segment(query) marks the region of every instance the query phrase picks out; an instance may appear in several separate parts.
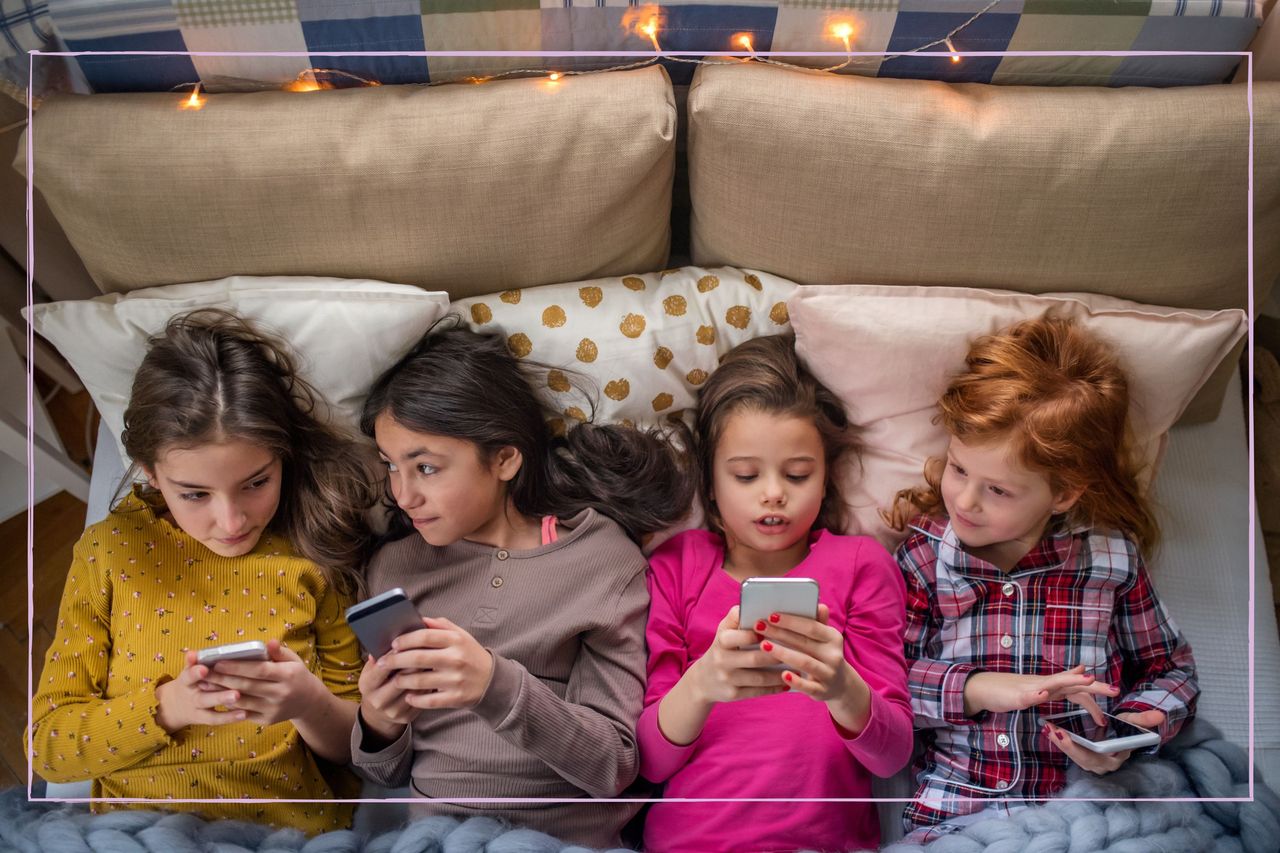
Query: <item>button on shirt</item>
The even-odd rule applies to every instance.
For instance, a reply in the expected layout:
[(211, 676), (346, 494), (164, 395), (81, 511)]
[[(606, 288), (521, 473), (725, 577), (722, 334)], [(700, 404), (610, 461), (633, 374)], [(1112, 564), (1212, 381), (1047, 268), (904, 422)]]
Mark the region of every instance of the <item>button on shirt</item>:
[(983, 808), (980, 796), (1046, 797), (1064, 788), (1070, 760), (1047, 742), (1039, 717), (1075, 708), (1065, 700), (1047, 703), (1025, 711), (964, 716), (963, 691), (968, 675), (980, 671), (1050, 675), (1082, 663), (1098, 680), (1121, 687), (1121, 697), (1095, 697), (1110, 713), (1159, 709), (1168, 715), (1161, 739), (1171, 739), (1193, 711), (1199, 691), (1191, 649), (1157, 598), (1136, 545), (1119, 532), (1055, 527), (1008, 573), (964, 551), (946, 520), (918, 518), (897, 554), (907, 587), (905, 644), (916, 729), (923, 729), (924, 753), (918, 766), (919, 798), (905, 809), (908, 826), (929, 825)]

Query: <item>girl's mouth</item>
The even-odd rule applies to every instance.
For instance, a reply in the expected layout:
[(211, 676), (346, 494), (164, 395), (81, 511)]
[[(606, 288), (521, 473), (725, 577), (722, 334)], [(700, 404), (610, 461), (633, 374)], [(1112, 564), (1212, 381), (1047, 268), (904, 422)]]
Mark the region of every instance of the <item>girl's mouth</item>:
[(759, 531), (768, 535), (780, 533), (789, 525), (789, 521), (785, 517), (778, 515), (767, 515), (755, 520), (754, 524)]

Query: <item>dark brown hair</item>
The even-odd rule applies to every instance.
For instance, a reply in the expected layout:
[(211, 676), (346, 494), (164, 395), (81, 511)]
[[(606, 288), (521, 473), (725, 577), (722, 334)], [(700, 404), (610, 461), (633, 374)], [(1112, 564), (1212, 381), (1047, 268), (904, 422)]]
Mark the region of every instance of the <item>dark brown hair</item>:
[(714, 531), (723, 533), (712, 495), (714, 453), (729, 417), (744, 410), (811, 420), (822, 439), (826, 477), (823, 501), (814, 526), (838, 532), (843, 532), (847, 510), (836, 475), (837, 465), (847, 459), (858, 459), (862, 449), (858, 428), (849, 419), (841, 401), (801, 364), (794, 350), (794, 338), (788, 334), (753, 339), (739, 345), (722, 357), (719, 365), (699, 391), (696, 419), (696, 454), (700, 471), (699, 494), (706, 510), (707, 525)]
[[(534, 382), (544, 386), (546, 366), (512, 356), (502, 335), (478, 333), (462, 326), (459, 317), (448, 316), (434, 326), (410, 352), (376, 381), (364, 406), (361, 427), (365, 434), (373, 437), (375, 421), (384, 412), (406, 429), (472, 442), (485, 461), (504, 446), (516, 447), (524, 461), (507, 488), (515, 510), (526, 516), (569, 516), (590, 507), (618, 522), (634, 540), (673, 524), (687, 513), (693, 489), (682, 454), (660, 434), (620, 425), (601, 425), (585, 422), (571, 427), (561, 436), (553, 436), (544, 418), (550, 412), (534, 391)], [(387, 497), (391, 521), (388, 538), (400, 538), (413, 530), (406, 515)]]
[[(1073, 322), (1047, 316), (1021, 322), (998, 334), (977, 339), (968, 351), (965, 370), (954, 378), (940, 399), (937, 419), (949, 433), (967, 444), (1012, 441), (1012, 451), (1026, 469), (1044, 475), (1055, 495), (1080, 490), (1081, 496), (1067, 514), (1073, 524), (1110, 527), (1132, 535), (1145, 552), (1156, 547), (1160, 530), (1150, 504), (1138, 484), (1139, 465), (1133, 452), (1128, 415), (1130, 400), (1127, 378), (1110, 347)], [(930, 459), (925, 468), (926, 487), (899, 491), (890, 512), (881, 513), (890, 525), (901, 531), (915, 513), (944, 514), (940, 491), (942, 460)]]
[(281, 502), (271, 526), (286, 536), (302, 555), (319, 565), (336, 588), (348, 595), (363, 590), (361, 570), (373, 540), (364, 522), (363, 511), (377, 501), (377, 492), (353, 442), (316, 418), (319, 395), (296, 374), (295, 363), (284, 346), (233, 313), (217, 309), (204, 309), (173, 317), (162, 333), (153, 337), (134, 379), (121, 440), (134, 465), (153, 470), (158, 458), (169, 450), (238, 439), (258, 445), (282, 460)]

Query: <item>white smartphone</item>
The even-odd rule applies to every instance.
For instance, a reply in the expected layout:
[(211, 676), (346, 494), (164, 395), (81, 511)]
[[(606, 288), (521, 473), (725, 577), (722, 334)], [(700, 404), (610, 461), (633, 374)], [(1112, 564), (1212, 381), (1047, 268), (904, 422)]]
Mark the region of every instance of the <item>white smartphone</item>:
[(400, 635), (424, 628), (422, 618), (401, 587), (395, 588), (349, 607), (345, 612), (346, 620), (367, 651), (378, 658), (391, 650), (393, 640)]
[(1094, 752), (1107, 754), (1159, 745), (1160, 737), (1158, 733), (1133, 724), (1106, 713), (1106, 726), (1100, 726), (1092, 719), (1087, 710), (1081, 709), (1058, 714), (1045, 716), (1041, 718), (1067, 732), (1074, 742)]
[(255, 640), (244, 642), (226, 644), (205, 648), (197, 652), (197, 663), (208, 666), (224, 660), (238, 660), (265, 661), (269, 659), (265, 642)]
[[(741, 586), (739, 625), (743, 630), (751, 630), (758, 621), (767, 620), (772, 613), (781, 613), (816, 618), (819, 598), (819, 587), (817, 581), (809, 578), (773, 577), (757, 577), (744, 580)], [(770, 668), (780, 670), (789, 669), (785, 665), (779, 664)], [(744, 647), (749, 650), (759, 649), (758, 643)]]

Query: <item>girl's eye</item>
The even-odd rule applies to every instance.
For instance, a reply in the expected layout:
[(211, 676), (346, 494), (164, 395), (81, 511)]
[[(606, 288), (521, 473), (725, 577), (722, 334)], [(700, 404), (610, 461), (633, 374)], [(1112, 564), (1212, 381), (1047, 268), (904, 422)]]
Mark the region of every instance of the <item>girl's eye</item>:
[(379, 459), (380, 463), (386, 468), (388, 472), (397, 472), (398, 470), (395, 464), (385, 459)]
[(960, 476), (965, 476), (966, 472), (964, 468), (955, 463), (951, 463), (951, 466), (955, 473)]
[(747, 483), (754, 481), (758, 475), (755, 474), (735, 474), (734, 477), (738, 482)]
[(420, 463), (417, 467), (418, 474), (428, 475), (436, 473), (437, 469), (432, 465), (424, 463)]
[(180, 498), (185, 501), (197, 501), (205, 497), (208, 494), (205, 492), (189, 492), (185, 493), (181, 493)]
[(259, 489), (266, 485), (270, 481), (270, 477), (263, 477), (253, 482), (249, 485), (249, 489), (254, 490)]
[(991, 486), (990, 491), (994, 494), (1001, 497), (1008, 496), (1009, 494), (1007, 491), (999, 487)]
[(792, 482), (801, 483), (806, 481), (811, 476), (808, 474), (791, 474), (787, 475), (787, 479)]

